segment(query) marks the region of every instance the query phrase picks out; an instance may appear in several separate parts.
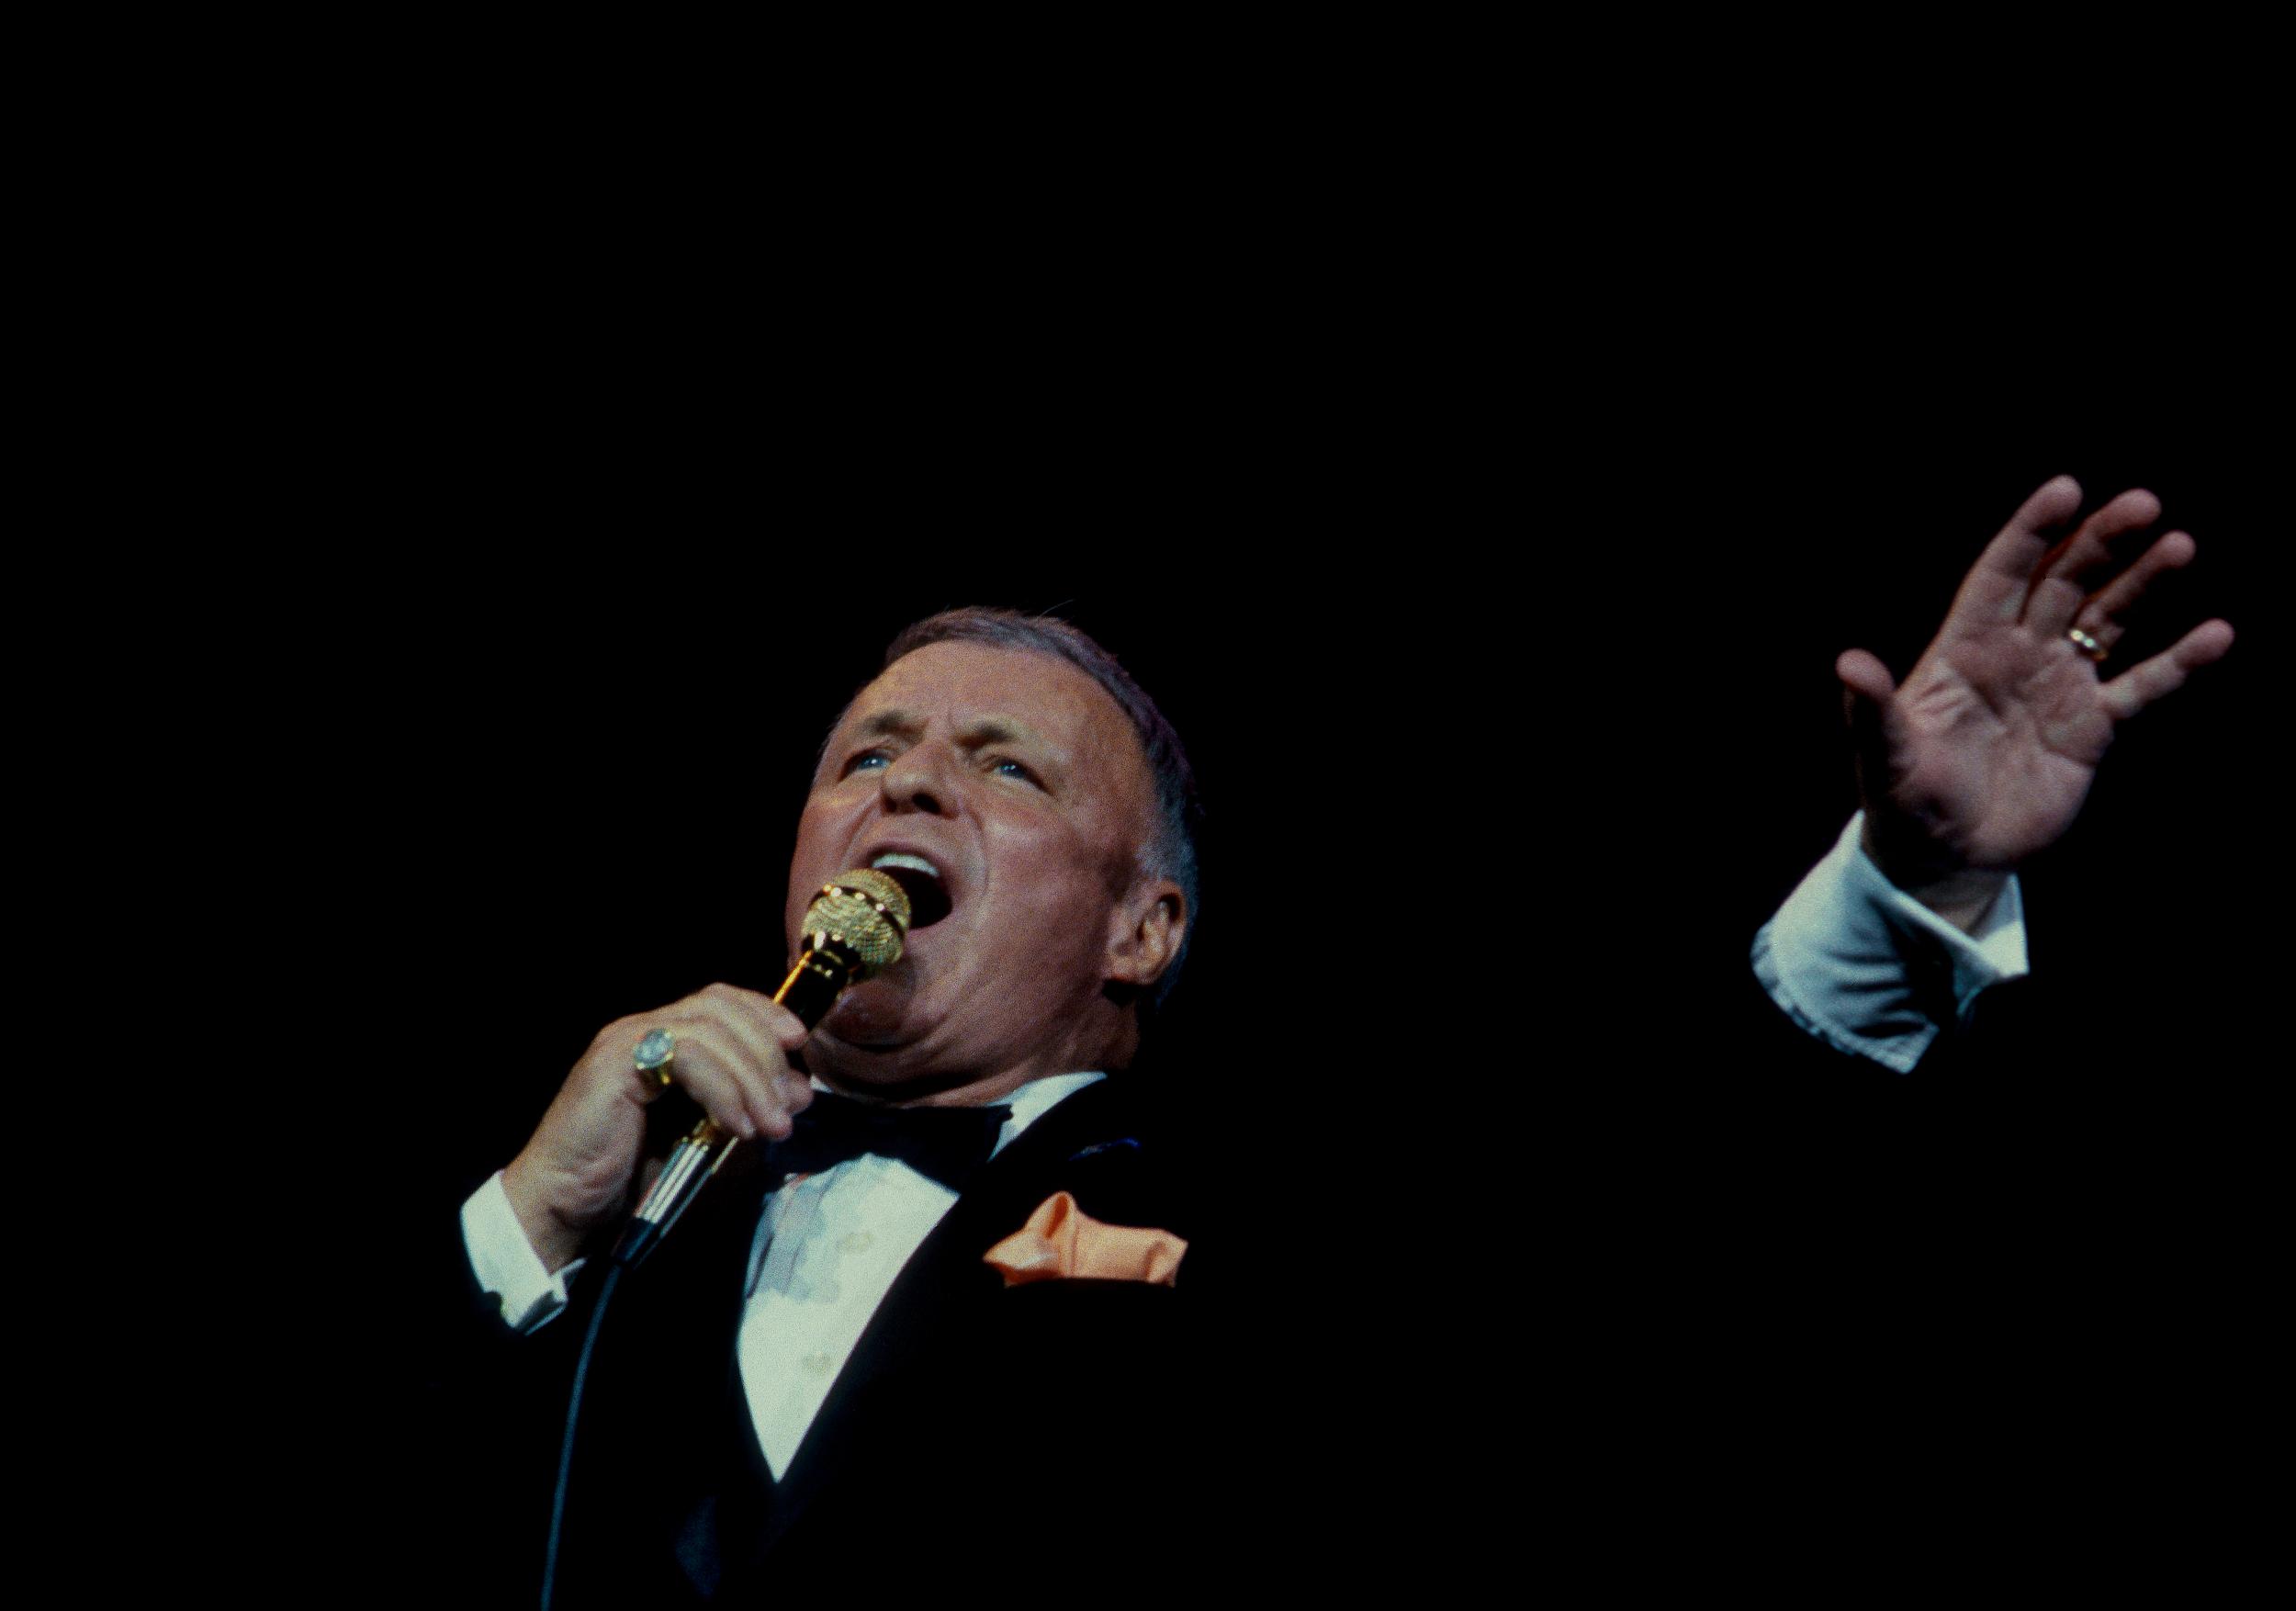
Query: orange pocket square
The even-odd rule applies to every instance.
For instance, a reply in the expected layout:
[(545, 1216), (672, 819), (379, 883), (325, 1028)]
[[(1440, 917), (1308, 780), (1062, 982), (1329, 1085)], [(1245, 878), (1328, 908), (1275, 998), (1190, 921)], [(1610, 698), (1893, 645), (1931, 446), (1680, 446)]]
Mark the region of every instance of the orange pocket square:
[(1069, 1192), (1061, 1190), (1040, 1205), (1021, 1229), (996, 1245), (984, 1255), (985, 1261), (1001, 1271), (1007, 1287), (1046, 1279), (1079, 1278), (1140, 1281), (1172, 1286), (1188, 1244), (1164, 1230), (1107, 1224), (1083, 1213)]

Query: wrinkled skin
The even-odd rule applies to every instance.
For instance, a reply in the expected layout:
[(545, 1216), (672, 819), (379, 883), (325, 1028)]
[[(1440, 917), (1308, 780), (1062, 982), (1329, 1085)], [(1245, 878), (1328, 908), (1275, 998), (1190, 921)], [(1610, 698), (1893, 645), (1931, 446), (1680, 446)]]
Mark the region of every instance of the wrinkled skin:
[(606, 1026), (571, 1072), (527, 1144), (503, 1173), (504, 1190), (527, 1238), (548, 1269), (561, 1268), (646, 1186), (645, 1110), (662, 1091), (633, 1067), (632, 1052), (651, 1028), (676, 1034), (670, 1077), (723, 1129), (741, 1138), (783, 1139), (814, 1094), (809, 1074), (865, 1100), (954, 1105), (990, 1103), (1041, 1075), (1123, 1066), (1138, 1035), (1134, 1001), (1176, 956), (1189, 915), (1178, 885), (1148, 871), (1143, 850), (1154, 829), (1154, 787), (1131, 720), (1090, 677), (1055, 658), (969, 643), (936, 643), (904, 657), (856, 697), (829, 741), (799, 825), (786, 914), (793, 955), (802, 917), (823, 881), (886, 850), (921, 854), (941, 869), (955, 905), (943, 921), (912, 933), (903, 960), (849, 993), (814, 1034), (767, 994), (726, 984)]
[(2234, 638), (2229, 624), (2212, 619), (2191, 628), (2168, 648), (2110, 677), (2066, 636), (2075, 627), (2091, 636), (2109, 657), (2134, 608), (2160, 576), (2192, 561), (2197, 545), (2180, 530), (2145, 540), (2161, 510), (2157, 498), (2143, 490), (2122, 492), (2075, 526), (2082, 492), (2069, 477), (2041, 487), (1986, 547), (1959, 590), (1939, 634), (1900, 686), (1875, 655), (1857, 648), (1836, 662), (1859, 752), (1866, 848), (1894, 882), (1964, 928), (1976, 922), (2011, 871), (2061, 837), (2077, 816), (2119, 725), (2181, 686), (2191, 672), (2223, 657)]

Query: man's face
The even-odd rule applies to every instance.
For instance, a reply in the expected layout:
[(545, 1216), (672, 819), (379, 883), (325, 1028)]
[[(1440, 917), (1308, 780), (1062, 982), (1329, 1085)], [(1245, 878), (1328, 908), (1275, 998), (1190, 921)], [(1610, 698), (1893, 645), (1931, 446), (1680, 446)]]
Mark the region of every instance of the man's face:
[(1089, 676), (1054, 657), (971, 643), (933, 643), (899, 659), (857, 697), (832, 735), (800, 822), (785, 918), (794, 957), (804, 914), (822, 884), (840, 872), (895, 854), (931, 863), (951, 905), (946, 918), (910, 933), (902, 961), (845, 996), (807, 1044), (806, 1065), (838, 1082), (907, 1096), (1100, 1065), (1112, 1020), (1102, 986), (1140, 965), (1140, 924), (1165, 891), (1176, 917), (1177, 891), (1143, 879), (1140, 856), (1154, 820), (1154, 791), (1138, 738), (1120, 708)]

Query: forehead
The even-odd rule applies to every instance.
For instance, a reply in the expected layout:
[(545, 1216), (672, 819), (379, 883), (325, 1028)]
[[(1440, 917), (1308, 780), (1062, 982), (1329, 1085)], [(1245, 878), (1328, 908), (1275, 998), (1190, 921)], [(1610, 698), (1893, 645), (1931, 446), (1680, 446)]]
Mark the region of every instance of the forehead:
[(925, 722), (971, 726), (998, 720), (1074, 750), (1078, 760), (1090, 756), (1145, 760), (1129, 717), (1097, 680), (1060, 658), (1038, 652), (971, 642), (931, 643), (903, 657), (857, 694), (838, 722), (842, 731), (892, 709)]

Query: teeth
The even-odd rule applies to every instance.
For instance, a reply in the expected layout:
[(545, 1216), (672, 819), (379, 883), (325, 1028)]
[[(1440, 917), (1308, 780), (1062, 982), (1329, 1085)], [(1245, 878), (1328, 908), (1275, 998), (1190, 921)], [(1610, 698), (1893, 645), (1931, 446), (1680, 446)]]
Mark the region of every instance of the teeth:
[(940, 876), (939, 871), (929, 862), (920, 857), (902, 852), (891, 852), (878, 855), (870, 864), (872, 869), (899, 868), (921, 873), (937, 880)]

